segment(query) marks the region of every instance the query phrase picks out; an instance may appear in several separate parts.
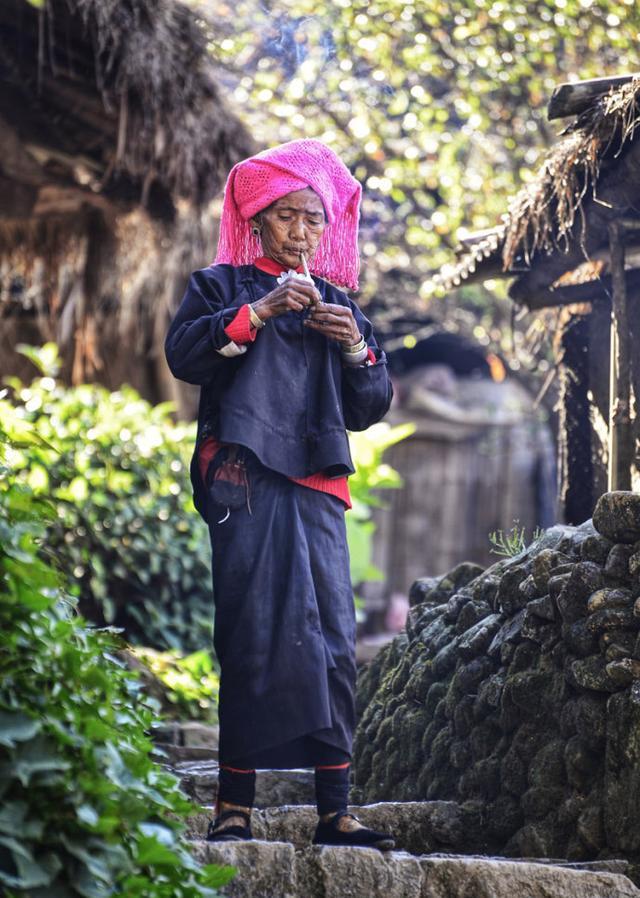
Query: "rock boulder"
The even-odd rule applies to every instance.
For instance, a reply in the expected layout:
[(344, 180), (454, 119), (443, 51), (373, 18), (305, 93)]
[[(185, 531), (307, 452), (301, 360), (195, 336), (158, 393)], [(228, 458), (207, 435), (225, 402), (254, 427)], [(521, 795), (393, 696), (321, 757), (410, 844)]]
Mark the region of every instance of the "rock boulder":
[[(438, 604), (417, 602), (411, 610), (411, 625), (358, 676), (359, 723), (354, 746), (355, 779), (364, 801), (441, 801), (459, 808), (470, 826), (481, 827), (489, 851), (519, 855), (563, 857), (582, 862), (618, 856), (640, 865), (640, 602), (640, 564), (632, 561), (640, 552), (640, 495), (616, 491), (600, 498), (593, 520), (578, 527), (554, 526), (517, 556), (502, 560), (470, 580), (463, 576), (454, 591), (437, 592)], [(453, 572), (438, 580), (452, 585), (459, 577)]]

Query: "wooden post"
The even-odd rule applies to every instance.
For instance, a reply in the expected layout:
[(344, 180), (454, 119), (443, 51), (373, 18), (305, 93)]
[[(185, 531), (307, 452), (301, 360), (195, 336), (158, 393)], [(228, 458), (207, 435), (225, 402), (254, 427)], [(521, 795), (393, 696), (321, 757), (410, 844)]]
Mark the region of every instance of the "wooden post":
[(608, 490), (631, 490), (631, 468), (633, 452), (630, 417), (630, 349), (626, 286), (624, 266), (625, 262), (624, 229), (618, 220), (609, 224), (609, 237), (612, 284), (612, 315), (611, 340), (609, 426)]

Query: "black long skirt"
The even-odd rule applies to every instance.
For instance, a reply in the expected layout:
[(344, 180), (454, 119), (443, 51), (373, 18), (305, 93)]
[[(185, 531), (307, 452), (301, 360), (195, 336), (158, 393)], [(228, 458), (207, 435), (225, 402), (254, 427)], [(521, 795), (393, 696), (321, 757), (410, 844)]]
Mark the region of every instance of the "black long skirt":
[[(304, 487), (262, 465), (253, 453), (245, 449), (250, 505), (229, 512), (209, 500), (207, 508), (211, 543), (215, 610), (213, 643), (221, 668), (219, 703), (220, 762), (231, 766), (284, 768), (314, 766), (338, 755), (351, 754), (355, 715), (355, 615), (345, 523), (345, 506), (337, 497)], [(224, 458), (224, 450), (211, 462), (215, 468)]]

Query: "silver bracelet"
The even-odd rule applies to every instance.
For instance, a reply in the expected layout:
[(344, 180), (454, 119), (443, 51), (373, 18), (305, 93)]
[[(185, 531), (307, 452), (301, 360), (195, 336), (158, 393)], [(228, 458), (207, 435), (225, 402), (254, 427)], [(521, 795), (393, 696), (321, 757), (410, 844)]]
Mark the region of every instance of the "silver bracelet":
[(251, 304), (248, 303), (250, 320), (254, 327), (258, 328), (258, 329), (262, 328), (266, 325), (266, 321), (264, 321), (259, 317), (257, 313), (253, 308)]
[(368, 348), (366, 344), (363, 348), (357, 352), (343, 352), (342, 355), (343, 362), (348, 365), (357, 366), (362, 364), (368, 356)]
[(361, 352), (361, 350), (367, 347), (367, 345), (364, 337), (361, 335), (359, 341), (355, 344), (351, 346), (347, 347), (342, 346), (341, 349), (344, 354), (353, 354)]

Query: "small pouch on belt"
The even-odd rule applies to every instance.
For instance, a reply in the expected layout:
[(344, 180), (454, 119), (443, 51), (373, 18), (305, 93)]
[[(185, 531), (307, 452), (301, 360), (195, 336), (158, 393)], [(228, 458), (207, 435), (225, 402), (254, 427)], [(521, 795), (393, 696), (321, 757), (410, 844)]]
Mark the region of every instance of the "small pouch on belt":
[(207, 485), (210, 499), (213, 503), (222, 507), (226, 507), (229, 511), (238, 509), (246, 504), (250, 514), (249, 488), (245, 463), (243, 458), (239, 457), (238, 446), (232, 444), (229, 448), (227, 457), (218, 467), (214, 466), (214, 472), (212, 477), (207, 476)]

